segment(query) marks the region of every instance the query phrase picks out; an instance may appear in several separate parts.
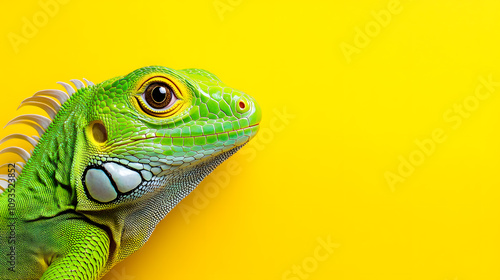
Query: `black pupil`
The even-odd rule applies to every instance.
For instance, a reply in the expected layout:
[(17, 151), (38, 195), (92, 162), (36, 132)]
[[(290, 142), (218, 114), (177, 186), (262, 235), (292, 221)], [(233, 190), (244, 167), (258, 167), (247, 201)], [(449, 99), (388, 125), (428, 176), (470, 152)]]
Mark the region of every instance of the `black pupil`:
[(165, 87), (159, 86), (157, 87), (155, 87), (152, 92), (152, 97), (153, 101), (157, 103), (161, 103), (166, 99), (167, 95), (167, 90)]

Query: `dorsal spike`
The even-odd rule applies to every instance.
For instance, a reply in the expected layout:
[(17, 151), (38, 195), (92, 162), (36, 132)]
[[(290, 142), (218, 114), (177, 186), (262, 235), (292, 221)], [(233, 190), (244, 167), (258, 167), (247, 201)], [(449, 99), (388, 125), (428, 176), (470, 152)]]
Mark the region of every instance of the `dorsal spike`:
[(93, 86), (94, 84), (94, 83), (84, 78), (83, 79), (86, 83), (88, 86)]
[(38, 141), (26, 135), (17, 133), (12, 134), (8, 135), (7, 136), (0, 140), (0, 144), (2, 144), (7, 141), (11, 139), (19, 139), (24, 140), (28, 142), (34, 147), (37, 145)]
[[(8, 176), (9, 175), (1, 174), (0, 175), (0, 180), (7, 181), (7, 183), (9, 179), (13, 179), (13, 178)], [(14, 177), (15, 178), (20, 174), (16, 174), (16, 172)]]
[(30, 155), (27, 151), (22, 148), (14, 146), (12, 147), (8, 147), (0, 151), (0, 154), (6, 153), (11, 152), (9, 153), (14, 153), (20, 156), (24, 161), (25, 162), (27, 162), (30, 157)]
[(48, 96), (56, 98), (56, 99), (62, 104), (67, 101), (69, 97), (68, 94), (60, 90), (55, 90), (45, 90), (39, 91), (34, 94), (34, 96)]
[(9, 184), (7, 181), (2, 181), (4, 180), (0, 181), (0, 194), (2, 193), (8, 188)]
[(11, 120), (5, 127), (17, 121), (21, 121), (26, 120), (31, 121), (36, 123), (45, 130), (47, 129), (51, 122), (52, 121), (48, 118), (47, 117), (35, 114), (27, 114), (19, 116), (18, 116)]
[(73, 80), (70, 80), (76, 87), (78, 89), (84, 88), (85, 86), (82, 81), (75, 79), (71, 79)]
[(75, 92), (74, 88), (70, 85), (66, 83), (62, 82), (56, 82), (59, 84), (63, 86), (66, 90), (69, 96), (73, 96), (71, 95), (75, 93)]
[(44, 103), (50, 106), (55, 112), (59, 111), (60, 107), (60, 106), (56, 101), (51, 98), (43, 96), (34, 96), (27, 98), (22, 101), (21, 104), (29, 101), (33, 101), (37, 102)]
[(4, 126), (4, 128), (10, 125), (15, 124), (26, 124), (32, 127), (36, 130), (40, 137), (44, 134), (45, 130), (39, 125), (38, 124), (31, 121), (25, 120), (11, 120), (8, 124)]
[(41, 139), (37, 136), (35, 135), (32, 135), (31, 138), (35, 139), (38, 143), (40, 140)]
[(28, 106), (29, 105), (38, 107), (42, 109), (49, 115), (51, 119), (54, 119), (56, 114), (56, 111), (50, 106), (45, 103), (38, 102), (32, 101), (26, 101), (28, 102), (23, 102), (18, 108), (18, 109), (24, 106)]
[[(16, 162), (14, 166), (14, 167), (18, 174), (20, 174), (22, 171), (22, 166), (19, 164), (22, 162)], [(8, 168), (11, 163), (7, 163), (2, 165), (1, 164), (0, 169), (6, 166), (7, 166)]]

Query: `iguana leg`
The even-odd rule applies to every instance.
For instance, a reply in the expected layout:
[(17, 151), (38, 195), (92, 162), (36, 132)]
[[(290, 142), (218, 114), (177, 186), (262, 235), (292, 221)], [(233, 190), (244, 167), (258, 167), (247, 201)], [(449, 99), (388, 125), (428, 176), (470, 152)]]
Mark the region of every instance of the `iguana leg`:
[(65, 248), (63, 255), (56, 257), (50, 264), (48, 268), (40, 279), (46, 280), (67, 279), (80, 279), (91, 280), (98, 279), (105, 266), (109, 253), (109, 247), (110, 241), (108, 236), (105, 231), (100, 228), (80, 220), (72, 220), (59, 231), (61, 235), (61, 241), (66, 240), (70, 245)]

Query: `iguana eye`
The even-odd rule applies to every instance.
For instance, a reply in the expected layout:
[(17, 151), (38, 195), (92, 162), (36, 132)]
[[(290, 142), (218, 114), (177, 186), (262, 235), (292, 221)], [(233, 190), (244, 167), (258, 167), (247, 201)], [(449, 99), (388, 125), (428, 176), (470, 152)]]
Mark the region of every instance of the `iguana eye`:
[(137, 109), (155, 118), (165, 118), (173, 116), (185, 109), (189, 104), (189, 96), (186, 94), (187, 90), (185, 86), (179, 81), (170, 77), (166, 77), (161, 75), (157, 75), (149, 78), (137, 86), (136, 93), (132, 96)]
[(164, 83), (155, 82), (148, 86), (143, 94), (143, 97), (146, 102), (152, 109), (163, 110), (167, 109), (174, 104), (177, 99), (173, 91), (170, 86)]

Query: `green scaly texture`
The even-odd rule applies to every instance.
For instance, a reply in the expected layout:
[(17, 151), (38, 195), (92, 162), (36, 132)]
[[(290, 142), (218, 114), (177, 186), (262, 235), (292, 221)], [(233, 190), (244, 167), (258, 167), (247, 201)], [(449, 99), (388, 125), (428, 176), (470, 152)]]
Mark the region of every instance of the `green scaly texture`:
[[(0, 195), (0, 279), (99, 279), (116, 264), (140, 248), (148, 239), (158, 222), (211, 172), (257, 134), (261, 115), (260, 108), (253, 98), (242, 92), (226, 86), (214, 74), (198, 69), (175, 70), (164, 67), (154, 66), (138, 69), (125, 76), (117, 77), (96, 85), (81, 88), (65, 102), (43, 135), (15, 183)], [(156, 84), (170, 89), (173, 104), (157, 110), (145, 97)]]

